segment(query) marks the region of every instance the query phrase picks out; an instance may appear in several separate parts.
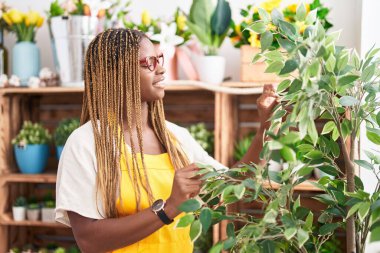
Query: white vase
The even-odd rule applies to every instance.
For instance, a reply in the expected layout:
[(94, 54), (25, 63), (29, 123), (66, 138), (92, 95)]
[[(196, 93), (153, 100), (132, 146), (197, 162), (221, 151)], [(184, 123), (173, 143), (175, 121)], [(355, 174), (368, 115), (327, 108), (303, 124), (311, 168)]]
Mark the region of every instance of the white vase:
[(38, 221), (39, 219), (40, 213), (40, 209), (27, 209), (26, 214), (28, 215), (26, 215), (28, 220), (33, 221)]
[(13, 220), (16, 221), (24, 221), (26, 217), (26, 207), (17, 207), (13, 206), (12, 208), (13, 216)]
[(214, 85), (220, 85), (223, 81), (224, 78), (226, 61), (224, 57), (220, 56), (207, 56), (195, 55), (196, 54), (192, 55), (192, 61), (193, 61), (200, 80), (200, 81), (208, 83)]
[(49, 208), (43, 207), (42, 210), (42, 221), (45, 222), (55, 222), (55, 208)]

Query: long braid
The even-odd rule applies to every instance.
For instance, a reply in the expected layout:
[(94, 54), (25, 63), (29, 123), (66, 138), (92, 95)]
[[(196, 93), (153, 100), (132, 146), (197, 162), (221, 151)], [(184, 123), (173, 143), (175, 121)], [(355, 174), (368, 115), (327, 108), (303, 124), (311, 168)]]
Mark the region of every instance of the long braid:
[[(116, 202), (120, 192), (120, 180), (121, 176), (120, 165), (122, 149), (126, 145), (123, 132), (125, 130), (130, 134), (131, 152), (125, 152), (127, 170), (135, 192), (137, 210), (141, 209), (140, 203), (143, 190), (151, 203), (154, 199), (148, 178), (147, 168), (145, 164), (142, 129), (140, 84), (139, 50), (141, 40), (145, 35), (139, 31), (126, 29), (110, 29), (98, 35), (90, 44), (86, 54), (84, 75), (85, 83), (85, 91), (83, 95), (83, 103), (81, 119), (81, 125), (90, 120), (94, 131), (95, 146), (97, 162), (97, 183), (96, 196), (100, 195), (106, 217), (118, 217)], [(162, 100), (148, 103), (149, 113), (148, 119), (152, 124), (158, 138), (167, 151), (176, 170), (189, 164), (188, 158), (180, 147), (175, 144), (176, 140), (172, 133), (166, 128), (166, 124)], [(138, 149), (143, 167), (139, 169), (136, 148), (133, 140), (133, 131), (137, 131), (138, 143)], [(136, 128), (132, 129), (133, 114), (135, 116)], [(131, 155), (131, 167), (128, 161)], [(124, 126), (124, 119), (127, 125)]]

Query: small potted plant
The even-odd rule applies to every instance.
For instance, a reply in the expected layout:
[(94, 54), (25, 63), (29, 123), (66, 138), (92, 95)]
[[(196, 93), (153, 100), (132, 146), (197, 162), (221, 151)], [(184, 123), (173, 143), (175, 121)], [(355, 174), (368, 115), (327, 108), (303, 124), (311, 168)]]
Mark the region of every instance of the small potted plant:
[(17, 164), (22, 173), (29, 174), (36, 174), (41, 173), (44, 169), (46, 165), (49, 154), (49, 143), (51, 139), (51, 135), (49, 134), (48, 130), (44, 128), (41, 124), (37, 123), (33, 123), (29, 121), (25, 121), (22, 128), (19, 133), (12, 141)]
[(26, 197), (21, 196), (19, 197), (18, 197), (14, 203), (12, 208), (13, 216), (14, 221), (23, 221), (25, 220), (26, 212), (26, 208), (27, 202), (25, 198)]
[(216, 85), (221, 84), (224, 78), (225, 68), (225, 58), (221, 56), (218, 56), (218, 50), (221, 46), (228, 32), (231, 19), (231, 9), (229, 3), (225, 0), (218, 0), (216, 6), (214, 5), (214, 1), (208, 0), (194, 0), (190, 9), (189, 17), (186, 23), (189, 29), (197, 38), (202, 45), (205, 55), (201, 56), (193, 55), (193, 60), (200, 79), (201, 81)]
[(55, 201), (51, 198), (50, 197), (45, 199), (42, 209), (42, 221), (45, 222), (55, 222)]
[(202, 147), (208, 154), (213, 155), (214, 145), (214, 133), (206, 128), (206, 125), (203, 123), (200, 123), (189, 126), (188, 129), (190, 133), (193, 137)]
[(40, 212), (40, 205), (35, 201), (33, 200), (28, 202), (30, 203), (27, 206), (26, 215), (28, 220), (32, 221), (36, 221), (39, 220)]
[(65, 119), (60, 122), (54, 134), (54, 140), (56, 147), (56, 155), (58, 160), (59, 160), (61, 153), (66, 142), (71, 133), (80, 126), (80, 122), (79, 119), (75, 118), (71, 118), (69, 119)]

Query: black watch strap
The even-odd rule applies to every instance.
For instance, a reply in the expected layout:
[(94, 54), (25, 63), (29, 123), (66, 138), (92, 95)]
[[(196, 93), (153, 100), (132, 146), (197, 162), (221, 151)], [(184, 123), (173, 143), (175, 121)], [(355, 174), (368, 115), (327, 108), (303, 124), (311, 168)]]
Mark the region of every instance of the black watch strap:
[(174, 220), (169, 218), (164, 211), (165, 210), (161, 210), (156, 213), (161, 220), (161, 221), (167, 225), (172, 223)]

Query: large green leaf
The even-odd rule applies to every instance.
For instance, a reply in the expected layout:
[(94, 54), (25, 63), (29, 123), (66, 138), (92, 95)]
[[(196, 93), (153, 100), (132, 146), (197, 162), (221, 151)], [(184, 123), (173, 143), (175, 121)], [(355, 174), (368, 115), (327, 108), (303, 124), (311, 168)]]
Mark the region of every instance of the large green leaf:
[(340, 224), (336, 223), (327, 223), (329, 224), (324, 224), (321, 228), (320, 226), (319, 233), (322, 235), (326, 235), (333, 232), (333, 231), (339, 227), (340, 227)]
[(359, 101), (355, 98), (351, 96), (344, 96), (339, 99), (339, 103), (343, 106), (353, 106), (359, 103)]
[(247, 29), (257, 33), (260, 34), (264, 33), (266, 30), (266, 26), (264, 22), (262, 21), (258, 21), (256, 22), (255, 22), (251, 25), (248, 27), (247, 28)]
[(217, 5), (211, 19), (211, 27), (212, 33), (216, 34), (217, 35), (221, 35), (225, 34), (229, 27), (231, 20), (231, 9), (229, 3), (225, 0), (218, 0)]
[(193, 214), (188, 214), (180, 218), (176, 226), (176, 227), (180, 228), (178, 227), (186, 227), (191, 224), (194, 220), (194, 218), (195, 218)]
[(295, 39), (297, 32), (297, 31), (294, 25), (288, 22), (281, 20), (279, 20), (279, 27), (282, 32), (289, 38), (291, 39)]
[(261, 35), (260, 41), (261, 43), (261, 50), (264, 51), (266, 50), (272, 45), (273, 41), (273, 36), (272, 32), (268, 31), (266, 31), (262, 34)]
[[(202, 41), (210, 41), (211, 44), (211, 41), (210, 37), (211, 35), (211, 17), (213, 12), (215, 8), (212, 1), (206, 0), (193, 0), (190, 10), (189, 14), (189, 18), (187, 23), (189, 27), (190, 30)], [(208, 37), (210, 38), (208, 40), (200, 39), (199, 35), (197, 34), (201, 33), (205, 34), (201, 38)], [(193, 28), (191, 28), (189, 24), (194, 24), (200, 29), (196, 29), (195, 33)], [(207, 44), (207, 43), (202, 42), (202, 43)]]
[(202, 229), (203, 233), (206, 233), (210, 226), (212, 222), (212, 216), (211, 212), (209, 208), (205, 208), (201, 210), (200, 217), (199, 219), (202, 225)]
[(198, 200), (194, 199), (190, 199), (186, 201), (179, 206), (178, 209), (185, 212), (192, 212), (197, 210), (201, 207), (201, 203)]
[(212, 43), (211, 39), (210, 34), (209, 34), (204, 30), (202, 30), (202, 28), (195, 24), (190, 22), (191, 21), (187, 21), (186, 23), (189, 29), (199, 40), (202, 44), (207, 45), (211, 45)]
[(279, 74), (282, 75), (290, 73), (297, 69), (298, 65), (297, 61), (296, 61), (292, 59), (286, 61), (284, 66), (282, 70), (281, 70)]
[(279, 26), (279, 22), (280, 20), (284, 20), (284, 18), (283, 13), (276, 9), (274, 9), (271, 14), (272, 18), (272, 21), (274, 25)]
[(192, 224), (190, 228), (190, 237), (193, 243), (194, 243), (197, 238), (201, 235), (202, 229), (202, 225), (199, 220), (195, 220)]

